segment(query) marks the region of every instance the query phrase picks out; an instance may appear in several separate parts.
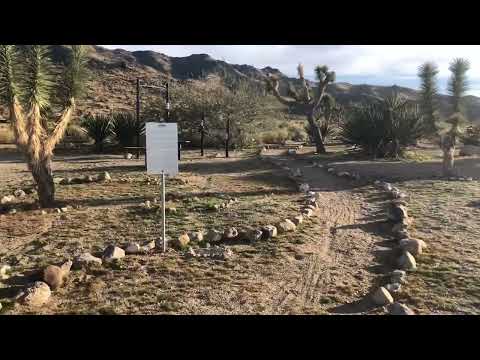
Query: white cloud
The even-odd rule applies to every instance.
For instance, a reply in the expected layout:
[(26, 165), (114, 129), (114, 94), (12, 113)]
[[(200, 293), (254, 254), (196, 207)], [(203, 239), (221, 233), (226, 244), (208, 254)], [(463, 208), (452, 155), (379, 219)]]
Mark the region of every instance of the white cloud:
[[(390, 80), (394, 83), (399, 79), (416, 79), (417, 67), (426, 61), (434, 61), (440, 68), (439, 78), (449, 77), (448, 64), (454, 57), (465, 57), (471, 62), (471, 69), (468, 74), (473, 84), (480, 81), (480, 46), (476, 45), (313, 45), (125, 45), (105, 45), (109, 48), (123, 48), (129, 50), (143, 50), (148, 49), (164, 53), (170, 56), (185, 56), (195, 53), (206, 53), (217, 59), (222, 59), (231, 63), (253, 65), (257, 67), (273, 66), (290, 75), (295, 75), (297, 63), (302, 62), (305, 66), (307, 75), (313, 76), (314, 66), (320, 64), (326, 64), (336, 71), (339, 77), (366, 77), (381, 79), (382, 84)], [(471, 93), (479, 93), (480, 86), (472, 87)]]

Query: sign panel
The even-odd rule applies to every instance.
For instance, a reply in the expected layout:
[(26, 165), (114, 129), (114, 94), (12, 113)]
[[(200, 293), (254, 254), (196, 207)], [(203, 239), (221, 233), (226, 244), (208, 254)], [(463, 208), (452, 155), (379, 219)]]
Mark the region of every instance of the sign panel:
[(146, 151), (147, 173), (150, 174), (161, 174), (163, 172), (169, 176), (176, 176), (178, 173), (178, 132), (176, 123), (168, 123), (148, 122), (146, 125)]

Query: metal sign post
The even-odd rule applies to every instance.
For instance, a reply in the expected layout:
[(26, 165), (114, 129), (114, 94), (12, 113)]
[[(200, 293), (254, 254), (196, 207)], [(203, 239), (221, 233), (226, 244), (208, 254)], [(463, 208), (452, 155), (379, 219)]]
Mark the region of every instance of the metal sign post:
[(166, 179), (166, 175), (170, 176), (174, 176), (178, 174), (178, 162), (177, 158), (178, 134), (176, 123), (168, 123), (148, 122), (146, 125), (146, 147), (147, 173), (161, 175), (162, 183), (161, 187), (162, 203), (162, 240), (163, 252), (165, 252), (167, 247), (166, 230), (165, 197)]

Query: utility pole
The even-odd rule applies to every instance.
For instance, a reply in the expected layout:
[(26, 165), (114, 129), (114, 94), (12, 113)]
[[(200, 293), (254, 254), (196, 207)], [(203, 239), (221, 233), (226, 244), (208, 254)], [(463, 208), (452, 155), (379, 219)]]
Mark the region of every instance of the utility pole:
[(201, 155), (203, 158), (204, 154), (204, 144), (205, 126), (205, 113), (203, 113), (200, 127), (201, 139)]
[(230, 131), (230, 120), (228, 116), (227, 118), (226, 135), (225, 149), (226, 157), (227, 158), (229, 158), (229, 149)]
[(136, 158), (139, 159), (140, 157), (140, 82), (139, 78), (137, 78), (136, 83), (136, 114), (137, 132), (136, 136), (137, 142), (136, 147), (137, 145), (137, 149)]

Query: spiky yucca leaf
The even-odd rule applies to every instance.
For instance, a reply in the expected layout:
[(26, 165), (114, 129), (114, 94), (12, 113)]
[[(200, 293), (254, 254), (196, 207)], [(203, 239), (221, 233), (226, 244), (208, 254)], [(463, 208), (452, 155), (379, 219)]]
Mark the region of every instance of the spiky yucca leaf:
[(56, 77), (53, 65), (50, 56), (50, 47), (46, 45), (26, 45), (19, 49), (23, 56), (19, 64), (19, 77), (18, 77), (20, 93), (24, 105), (31, 109), (37, 106), (41, 109), (45, 109), (51, 107), (52, 92)]
[(102, 151), (103, 145), (107, 139), (112, 133), (112, 123), (110, 118), (106, 116), (99, 115), (95, 116), (87, 116), (83, 118), (81, 122), (81, 126), (85, 132), (89, 137), (93, 139), (97, 150)]
[(88, 78), (87, 65), (87, 48), (83, 45), (71, 45), (71, 51), (68, 63), (65, 69), (63, 84), (62, 84), (60, 96), (68, 104), (71, 98), (79, 98), (83, 94), (85, 82)]
[(123, 147), (134, 146), (136, 136), (144, 134), (145, 130), (145, 123), (141, 120), (139, 125), (137, 122), (136, 117), (133, 113), (117, 113), (113, 115), (112, 126), (112, 130), (117, 140)]
[(452, 74), (449, 80), (448, 84), (447, 89), (449, 93), (452, 97), (452, 103), (454, 112), (458, 113), (462, 111), (462, 106), (461, 102), (462, 98), (465, 94), (469, 87), (469, 86), (466, 74), (470, 68), (470, 64), (468, 60), (462, 58), (458, 58), (453, 60), (450, 64), (449, 69)]
[(14, 96), (18, 96), (18, 87), (16, 82), (15, 73), (15, 68), (19, 62), (19, 54), (17, 49), (15, 45), (0, 45), (0, 99), (5, 103), (12, 106)]

